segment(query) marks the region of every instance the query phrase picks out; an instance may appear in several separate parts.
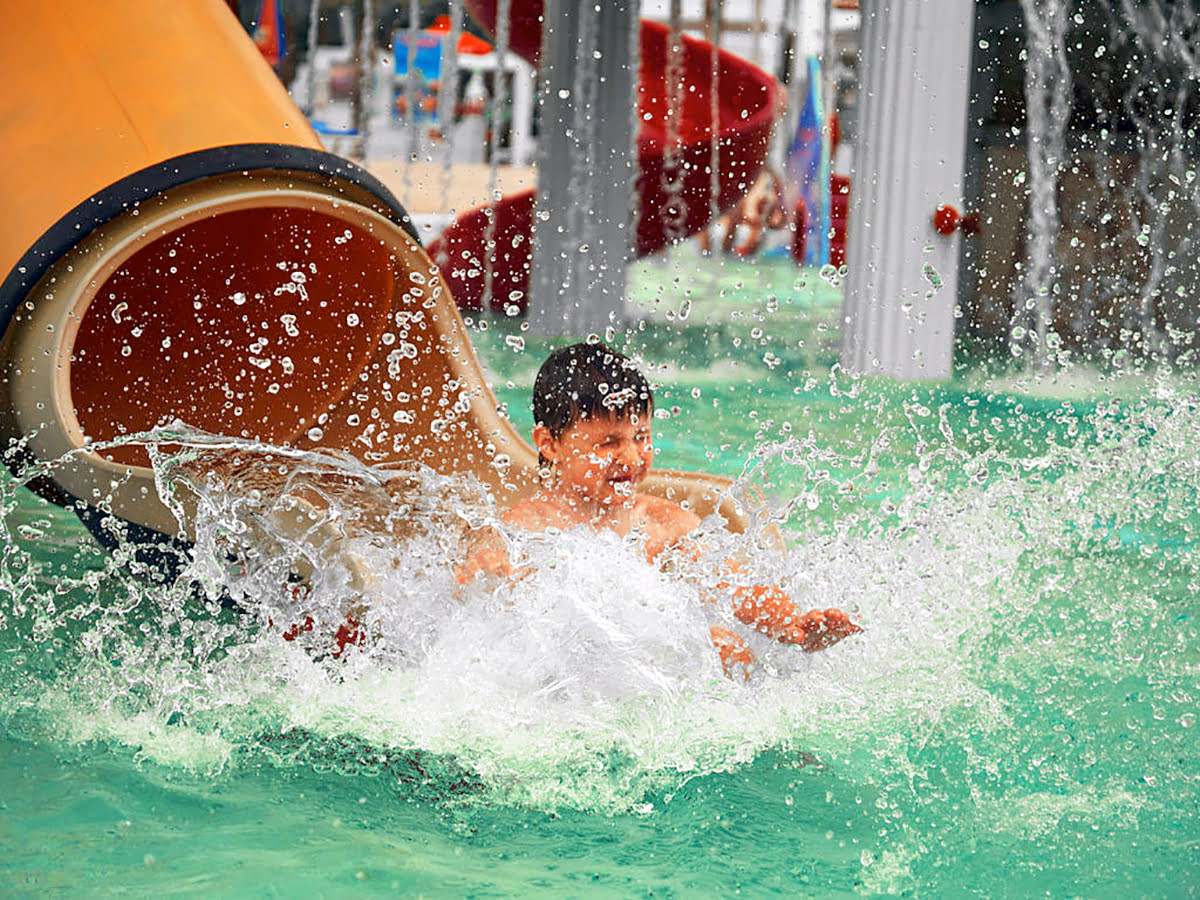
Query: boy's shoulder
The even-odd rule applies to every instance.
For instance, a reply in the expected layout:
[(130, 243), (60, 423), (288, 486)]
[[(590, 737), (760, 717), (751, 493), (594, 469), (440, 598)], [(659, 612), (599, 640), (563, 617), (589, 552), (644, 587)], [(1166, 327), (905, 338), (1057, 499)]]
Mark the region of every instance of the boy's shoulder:
[(647, 494), (638, 494), (636, 504), (639, 518), (674, 537), (683, 536), (698, 526), (702, 520), (695, 514), (672, 501), (661, 497)]

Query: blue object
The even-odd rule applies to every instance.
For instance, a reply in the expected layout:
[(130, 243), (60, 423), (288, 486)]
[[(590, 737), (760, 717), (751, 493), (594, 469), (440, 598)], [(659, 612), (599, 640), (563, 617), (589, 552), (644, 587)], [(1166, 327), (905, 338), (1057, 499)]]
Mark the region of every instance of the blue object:
[(358, 134), (358, 130), (352, 127), (348, 128), (336, 128), (329, 125), (322, 120), (316, 119), (311, 119), (310, 123), (313, 128), (318, 134), (340, 136), (350, 136)]
[(789, 147), (786, 167), (789, 179), (799, 187), (800, 197), (804, 202), (807, 212), (805, 228), (806, 236), (803, 264), (813, 266), (822, 266), (829, 263), (831, 215), (829, 142), (825, 133), (821, 86), (820, 64), (817, 57), (810, 55), (807, 60), (808, 89), (795, 134)]
[(394, 68), (397, 75), (405, 75), (408, 71), (408, 62), (411, 44), (415, 39), (416, 49), (414, 63), (416, 71), (426, 80), (431, 82), (439, 80), (441, 75), (442, 45), (442, 34), (419, 33), (415, 35), (406, 34), (396, 34), (393, 41)]
[[(424, 33), (414, 34), (397, 34), (392, 42), (396, 76), (404, 76), (407, 82), (411, 53), (416, 83), (414, 92), (415, 108), (415, 120), (425, 122), (435, 122), (437, 118), (437, 96), (441, 74), (443, 35)], [(407, 83), (397, 86), (397, 101), (407, 98)], [(394, 113), (405, 118), (406, 105), (398, 102), (393, 104)]]

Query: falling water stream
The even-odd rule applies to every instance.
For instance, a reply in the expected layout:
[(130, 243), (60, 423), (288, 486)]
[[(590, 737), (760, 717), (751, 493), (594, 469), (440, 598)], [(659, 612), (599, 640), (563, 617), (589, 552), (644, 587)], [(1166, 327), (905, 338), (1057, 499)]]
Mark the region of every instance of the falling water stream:
[(1063, 1), (1022, 0), (1027, 39), (1025, 83), (1029, 172), (1029, 224), (1026, 242), (1026, 272), (1016, 304), (1017, 312), (1013, 333), (1014, 349), (1030, 354), (1032, 365), (1044, 371), (1051, 364), (1060, 340), (1053, 330), (1057, 283), (1060, 272), (1055, 247), (1059, 233), (1058, 191), (1059, 172), (1066, 162), (1066, 133), (1070, 109), (1071, 74), (1066, 58), (1065, 39), (1069, 18), (1069, 4)]

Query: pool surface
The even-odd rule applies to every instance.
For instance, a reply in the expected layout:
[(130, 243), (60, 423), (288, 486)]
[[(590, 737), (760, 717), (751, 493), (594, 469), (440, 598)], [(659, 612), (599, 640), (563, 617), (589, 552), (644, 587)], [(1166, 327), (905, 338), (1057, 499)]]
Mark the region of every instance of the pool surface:
[[(699, 257), (687, 246), (635, 268), (636, 325), (606, 336), (642, 362), (657, 388), (656, 442), (660, 466), (717, 472), (761, 486), (789, 544), (787, 554), (760, 552), (761, 569), (809, 606), (841, 606), (867, 630), (820, 655), (764, 645), (764, 669), (746, 686), (724, 680), (699, 641), (694, 599), (616, 542), (564, 540), (528, 589), (455, 607), (444, 573), (392, 574), (377, 590), (403, 610), (387, 625), (408, 636), (433, 627), (422, 657), (361, 654), (336, 664), (216, 603), (197, 603), (196, 584), (130, 576), (131, 551), (104, 554), (74, 517), (6, 480), (0, 582), (0, 895), (151, 896), (697, 897), (701, 896), (1200, 897), (1200, 668), (1198, 567), (1200, 406), (1192, 373), (1078, 368), (1051, 379), (965, 361), (952, 381), (930, 386), (852, 379), (836, 370), (837, 280), (774, 258), (755, 264)], [(479, 354), (512, 421), (527, 434), (532, 377), (554, 342), (527, 334), (518, 319), (487, 318), (472, 325)], [(611, 633), (578, 626), (603, 619)]]

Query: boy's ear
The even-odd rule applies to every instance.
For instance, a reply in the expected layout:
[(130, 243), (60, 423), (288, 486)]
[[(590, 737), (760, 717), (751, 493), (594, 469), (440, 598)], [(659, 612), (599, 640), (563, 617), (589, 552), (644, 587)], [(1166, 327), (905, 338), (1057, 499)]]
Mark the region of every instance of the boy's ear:
[(548, 461), (552, 463), (557, 461), (557, 449), (556, 442), (553, 437), (550, 430), (547, 426), (538, 424), (534, 427), (532, 436), (535, 445), (540, 454)]

